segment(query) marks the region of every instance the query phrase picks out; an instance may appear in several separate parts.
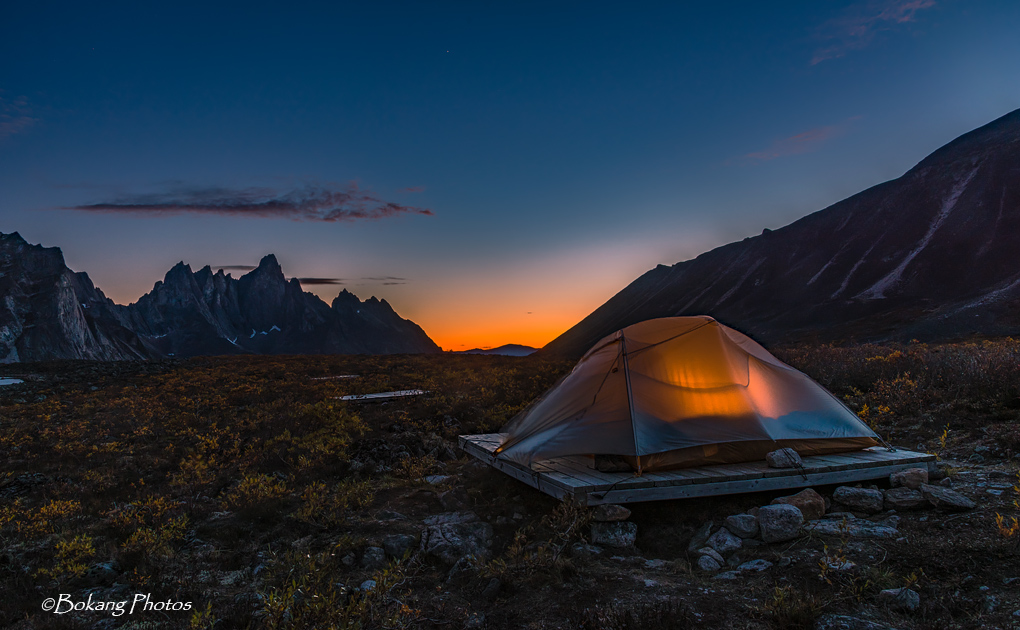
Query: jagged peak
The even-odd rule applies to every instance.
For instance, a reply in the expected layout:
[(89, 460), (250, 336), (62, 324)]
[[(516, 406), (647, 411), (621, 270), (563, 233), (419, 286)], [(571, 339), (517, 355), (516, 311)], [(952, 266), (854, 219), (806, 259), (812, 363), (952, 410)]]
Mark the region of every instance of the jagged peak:
[(268, 254), (262, 258), (257, 268), (259, 270), (264, 270), (268, 271), (273, 270), (280, 270), (282, 274), (282, 268), (274, 254)]

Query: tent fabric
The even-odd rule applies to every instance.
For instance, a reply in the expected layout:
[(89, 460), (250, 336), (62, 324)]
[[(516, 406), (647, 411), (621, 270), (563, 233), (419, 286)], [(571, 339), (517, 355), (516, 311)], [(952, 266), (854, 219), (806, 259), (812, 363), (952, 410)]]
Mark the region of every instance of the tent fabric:
[(779, 361), (755, 341), (707, 316), (654, 319), (635, 324), (605, 337), (586, 353), (569, 374), (503, 428), (504, 439), (496, 455), (529, 467), (533, 462), (566, 455), (620, 455), (639, 472), (684, 467), (758, 460), (776, 448), (789, 447), (805, 455), (856, 450), (879, 444), (877, 435), (833, 395), (798, 370)]

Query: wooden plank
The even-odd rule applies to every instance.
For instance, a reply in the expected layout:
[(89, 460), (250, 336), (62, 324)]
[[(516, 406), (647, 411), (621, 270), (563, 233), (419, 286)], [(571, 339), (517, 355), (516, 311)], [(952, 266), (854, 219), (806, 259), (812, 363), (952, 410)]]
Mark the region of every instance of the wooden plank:
[(562, 457), (536, 462), (530, 469), (514, 462), (497, 458), (492, 454), (504, 437), (499, 434), (459, 436), (460, 447), (469, 454), (527, 484), (560, 499), (571, 498), (588, 505), (612, 502), (630, 502), (720, 495), (772, 490), (785, 490), (820, 485), (847, 483), (884, 477), (896, 471), (919, 466), (935, 467), (935, 457), (927, 454), (904, 451), (890, 452), (877, 450), (804, 457), (805, 469), (771, 469), (763, 462), (751, 462), (646, 473), (640, 476), (624, 473), (606, 473), (598, 470), (584, 457)]
[(767, 491), (792, 489), (822, 485), (853, 483), (885, 476), (897, 471), (912, 467), (911, 463), (890, 465), (879, 468), (871, 468), (843, 471), (808, 474), (805, 480), (800, 474), (740, 481), (694, 484), (683, 486), (673, 486), (633, 489), (622, 488), (603, 492), (591, 492), (585, 501), (586, 505), (597, 505), (603, 503), (626, 503), (658, 500), (690, 498)]

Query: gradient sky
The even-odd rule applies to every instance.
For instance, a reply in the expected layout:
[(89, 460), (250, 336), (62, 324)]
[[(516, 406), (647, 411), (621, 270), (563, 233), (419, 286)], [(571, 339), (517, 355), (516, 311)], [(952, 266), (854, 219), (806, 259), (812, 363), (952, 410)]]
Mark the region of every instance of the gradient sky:
[[(29, 242), (61, 247), (70, 268), (85, 271), (115, 302), (133, 302), (180, 259), (193, 267), (254, 265), (266, 253), (275, 253), (288, 276), (335, 279), (360, 297), (383, 297), (448, 350), (516, 343), (540, 346), (565, 330), (645, 271), (784, 224), (903, 172), (946, 141), (1020, 107), (1020, 3), (953, 0), (880, 0), (850, 3), (813, 1), (778, 3), (471, 3), (467, 2), (241, 3), (5, 3), (0, 29), (0, 232), (20, 232)], [(342, 286), (310, 283), (305, 286), (330, 302)]]

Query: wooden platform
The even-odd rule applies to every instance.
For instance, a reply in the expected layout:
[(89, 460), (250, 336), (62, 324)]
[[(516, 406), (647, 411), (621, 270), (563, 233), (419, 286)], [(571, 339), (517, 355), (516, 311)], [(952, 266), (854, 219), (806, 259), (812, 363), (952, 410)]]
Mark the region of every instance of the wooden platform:
[(918, 466), (934, 471), (936, 456), (904, 450), (889, 451), (881, 446), (849, 453), (803, 457), (803, 469), (772, 469), (764, 461), (709, 466), (643, 474), (602, 472), (594, 469), (593, 459), (582, 456), (561, 457), (534, 463), (532, 470), (517, 463), (495, 458), (492, 454), (501, 442), (501, 434), (461, 435), (458, 443), (465, 452), (523, 482), (559, 499), (571, 498), (583, 505), (591, 505), (700, 497), (762, 491), (793, 489), (821, 485), (856, 482), (886, 477), (893, 472)]

